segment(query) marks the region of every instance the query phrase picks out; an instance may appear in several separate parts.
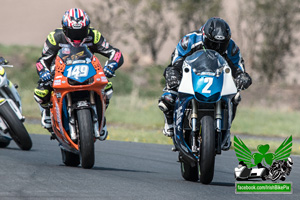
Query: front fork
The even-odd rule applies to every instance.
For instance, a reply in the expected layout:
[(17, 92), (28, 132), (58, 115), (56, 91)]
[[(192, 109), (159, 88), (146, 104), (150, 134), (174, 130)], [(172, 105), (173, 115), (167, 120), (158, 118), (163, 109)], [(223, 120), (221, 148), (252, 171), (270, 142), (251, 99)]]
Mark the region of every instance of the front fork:
[[(198, 149), (196, 141), (197, 141), (196, 136), (197, 127), (198, 113), (198, 107), (197, 103), (195, 99), (192, 99), (192, 112), (191, 117), (192, 133), (191, 131), (192, 139), (192, 145), (191, 143), (192, 152), (195, 153), (199, 150), (200, 150), (200, 148)], [(222, 135), (222, 130), (221, 132), (222, 126), (222, 112), (221, 101), (217, 101), (215, 110), (216, 116), (216, 123), (217, 139), (218, 143), (217, 148), (217, 152), (215, 153), (219, 154), (221, 153)]]
[(191, 134), (192, 138), (192, 143), (191, 148), (192, 146), (192, 152), (195, 153), (196, 153), (198, 149), (196, 141), (197, 122), (198, 116), (198, 107), (197, 103), (195, 99), (192, 99), (192, 109), (191, 120), (192, 130)]
[(218, 101), (216, 104), (215, 110), (216, 116), (215, 115), (216, 121), (216, 128), (217, 136), (216, 134), (217, 138), (217, 145), (216, 152), (217, 154), (221, 154), (222, 135), (221, 127), (222, 119), (222, 114), (221, 101)]
[[(68, 92), (67, 97), (68, 104), (67, 107), (68, 111), (69, 119), (70, 135), (72, 140), (75, 141), (77, 138), (75, 126), (75, 120), (74, 113), (72, 110), (72, 100), (70, 92), (69, 94)], [(90, 97), (91, 107), (93, 111), (93, 120), (94, 128), (95, 138), (99, 138), (100, 136), (99, 128), (99, 124), (98, 119), (96, 106), (95, 99), (94, 91), (90, 91)]]

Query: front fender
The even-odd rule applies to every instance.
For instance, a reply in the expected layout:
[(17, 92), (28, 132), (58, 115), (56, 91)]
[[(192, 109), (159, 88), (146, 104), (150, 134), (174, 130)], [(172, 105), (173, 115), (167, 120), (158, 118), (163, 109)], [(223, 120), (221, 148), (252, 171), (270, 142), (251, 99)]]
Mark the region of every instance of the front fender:
[(189, 102), (195, 97), (193, 96), (188, 96), (186, 97), (181, 99), (177, 99), (176, 102), (175, 106), (174, 119), (174, 124), (175, 124), (173, 140), (175, 147), (180, 151), (182, 155), (182, 159), (189, 163), (194, 164), (198, 159), (198, 157), (194, 154), (192, 152), (188, 145), (187, 145), (183, 136), (183, 125), (185, 115), (184, 114)]

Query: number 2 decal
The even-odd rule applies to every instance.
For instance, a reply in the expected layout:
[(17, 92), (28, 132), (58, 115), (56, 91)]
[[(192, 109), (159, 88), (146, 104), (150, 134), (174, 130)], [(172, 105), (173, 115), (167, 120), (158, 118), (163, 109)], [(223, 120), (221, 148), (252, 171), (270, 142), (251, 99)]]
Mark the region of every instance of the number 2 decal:
[(205, 77), (204, 79), (204, 83), (207, 83), (205, 87), (203, 88), (202, 93), (211, 93), (211, 89), (210, 91), (209, 89), (213, 82), (213, 78), (211, 77)]

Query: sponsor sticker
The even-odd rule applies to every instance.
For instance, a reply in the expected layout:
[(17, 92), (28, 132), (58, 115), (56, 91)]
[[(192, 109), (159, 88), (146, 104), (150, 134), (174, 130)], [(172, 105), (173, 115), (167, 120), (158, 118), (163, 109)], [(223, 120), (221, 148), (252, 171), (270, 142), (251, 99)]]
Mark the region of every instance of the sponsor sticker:
[(64, 47), (62, 49), (62, 53), (65, 54), (70, 54), (70, 48)]
[(107, 78), (108, 77), (101, 77), (102, 82), (104, 82), (108, 81)]
[(54, 86), (59, 85), (61, 85), (61, 80), (60, 79), (58, 80), (54, 80)]

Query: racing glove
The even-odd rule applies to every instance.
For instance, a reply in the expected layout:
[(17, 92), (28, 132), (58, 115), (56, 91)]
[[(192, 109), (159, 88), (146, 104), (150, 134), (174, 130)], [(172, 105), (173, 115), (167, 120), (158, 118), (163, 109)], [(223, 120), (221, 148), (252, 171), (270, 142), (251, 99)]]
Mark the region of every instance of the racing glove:
[(104, 68), (103, 69), (104, 73), (107, 78), (111, 78), (115, 76), (115, 74), (114, 74), (116, 69), (118, 68), (118, 63), (114, 62), (108, 64), (106, 61), (106, 64)]
[(243, 73), (239, 74), (235, 80), (236, 86), (238, 90), (242, 90), (246, 89), (252, 84), (252, 80), (248, 73), (244, 72), (246, 73)]
[(40, 80), (43, 82), (46, 82), (51, 80), (51, 76), (50, 72), (47, 68), (43, 68), (45, 69), (42, 69), (39, 73)]
[(175, 70), (167, 70), (166, 73), (166, 81), (168, 89), (173, 89), (179, 86), (181, 78), (181, 76), (179, 72)]

